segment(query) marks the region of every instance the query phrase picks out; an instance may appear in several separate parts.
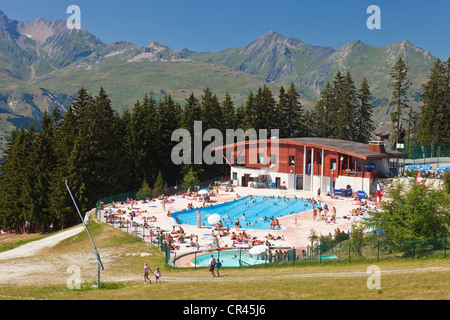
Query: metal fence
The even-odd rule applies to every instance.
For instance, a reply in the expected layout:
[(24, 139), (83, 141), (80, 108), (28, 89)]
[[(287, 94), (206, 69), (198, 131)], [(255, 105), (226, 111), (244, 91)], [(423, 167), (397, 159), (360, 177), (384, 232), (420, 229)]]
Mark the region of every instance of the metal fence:
[[(378, 237), (369, 236), (359, 240), (349, 239), (345, 240), (325, 239), (321, 242), (317, 242), (304, 249), (286, 248), (281, 249), (273, 248), (265, 252), (260, 255), (258, 264), (251, 265), (244, 259), (242, 259), (242, 254), (248, 249), (236, 249), (232, 251), (239, 263), (238, 267), (298, 266), (317, 265), (328, 263), (376, 262), (390, 260), (399, 260), (425, 258), (447, 258), (447, 252), (450, 248), (446, 236), (441, 238), (428, 238), (414, 239), (398, 242), (389, 241)], [(206, 266), (196, 264), (197, 258), (202, 255), (210, 255), (214, 253), (216, 259), (220, 259), (221, 251), (209, 251), (190, 253), (192, 260), (192, 267), (196, 269), (201, 268)], [(180, 267), (176, 260), (181, 257), (176, 250), (170, 250), (165, 253), (171, 257), (165, 261), (171, 261), (170, 266), (175, 267)], [(273, 253), (275, 250), (282, 253), (277, 255)], [(226, 263), (222, 267), (227, 267)]]
[(407, 159), (414, 164), (416, 163), (420, 164), (423, 163), (424, 159), (428, 159), (432, 158), (434, 162), (442, 163), (442, 158), (450, 158), (450, 142), (414, 142), (409, 145), (405, 144), (405, 149), (398, 149), (405, 154), (404, 158)]
[(369, 262), (377, 262), (382, 260), (413, 259), (427, 257), (446, 258), (449, 247), (447, 236), (439, 238), (427, 238), (413, 239), (395, 242), (376, 236), (367, 236), (360, 239), (354, 239), (350, 238), (343, 241), (338, 241), (331, 239), (327, 239), (308, 247), (304, 259), (309, 260), (317, 260), (321, 263), (323, 261), (358, 262), (364, 261)]

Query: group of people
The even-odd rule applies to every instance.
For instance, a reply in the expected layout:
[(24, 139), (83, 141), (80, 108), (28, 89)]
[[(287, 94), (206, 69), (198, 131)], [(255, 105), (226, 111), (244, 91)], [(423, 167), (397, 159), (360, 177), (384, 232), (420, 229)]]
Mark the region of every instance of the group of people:
[(327, 204), (323, 204), (323, 208), (320, 204), (316, 209), (313, 205), (313, 219), (315, 222), (318, 218), (321, 219), (327, 223), (336, 223), (336, 209), (334, 206), (331, 210), (331, 213), (330, 211)]
[(155, 272), (154, 272), (151, 270), (147, 263), (144, 263), (144, 272), (143, 274), (144, 278), (144, 282), (145, 284), (148, 279), (150, 285), (151, 281), (149, 277), (148, 276), (150, 271), (154, 276), (155, 274), (155, 282), (158, 283), (158, 282), (161, 283), (161, 272), (159, 267), (158, 266)]
[(214, 255), (211, 255), (211, 257), (210, 261), (208, 265), (209, 266), (209, 270), (214, 278), (216, 276), (214, 270), (216, 270), (218, 278), (219, 277), (220, 277), (219, 269), (222, 267), (223, 260), (222, 262), (218, 260), (215, 259)]
[(257, 242), (257, 237), (254, 237), (246, 233), (245, 230), (244, 231), (237, 234), (234, 232), (231, 233), (231, 237), (230, 238), (232, 241), (232, 247), (235, 247), (236, 243), (249, 244), (253, 244), (256, 240)]
[[(193, 247), (197, 247), (198, 250), (199, 248), (198, 235), (194, 235), (194, 234), (187, 235), (181, 225), (177, 231), (174, 225), (170, 233), (163, 234), (164, 239), (170, 246), (172, 250), (179, 250), (180, 248), (179, 244), (182, 243), (186, 243), (184, 242), (189, 241), (189, 246)], [(195, 238), (195, 243), (194, 241)]]
[(280, 229), (281, 227), (278, 219), (270, 217), (272, 218), (270, 218), (271, 221), (270, 225), (270, 229)]

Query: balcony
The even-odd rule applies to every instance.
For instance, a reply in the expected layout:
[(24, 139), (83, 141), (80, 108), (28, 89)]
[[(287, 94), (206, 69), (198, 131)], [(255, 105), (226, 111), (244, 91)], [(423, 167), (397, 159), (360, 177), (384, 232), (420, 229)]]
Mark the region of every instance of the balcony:
[(379, 172), (375, 170), (371, 171), (355, 171), (347, 169), (348, 170), (343, 170), (340, 175), (343, 176), (355, 177), (366, 178), (375, 178), (379, 177), (380, 173)]

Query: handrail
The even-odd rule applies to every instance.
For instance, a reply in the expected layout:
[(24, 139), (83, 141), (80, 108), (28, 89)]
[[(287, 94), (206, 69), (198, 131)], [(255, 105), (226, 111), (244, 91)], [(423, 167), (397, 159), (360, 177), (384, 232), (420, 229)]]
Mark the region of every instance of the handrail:
[(243, 261), (245, 260), (239, 259), (239, 263), (241, 267), (242, 263), (244, 265), (251, 266), (251, 264), (247, 262)]

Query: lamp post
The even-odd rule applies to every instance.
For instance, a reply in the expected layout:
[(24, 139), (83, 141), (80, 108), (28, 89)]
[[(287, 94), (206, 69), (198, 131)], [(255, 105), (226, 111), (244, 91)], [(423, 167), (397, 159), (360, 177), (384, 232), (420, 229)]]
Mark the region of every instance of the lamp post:
[(104, 268), (100, 258), (100, 256), (96, 247), (94, 243), (91, 235), (81, 214), (79, 210), (75, 200), (73, 196), (67, 183), (67, 180), (65, 180), (65, 183), (69, 193), (73, 201), (77, 211), (84, 226), (87, 232), (92, 244), (94, 249), (94, 253), (96, 256), (98, 262), (97, 287), (98, 289), (100, 286), (100, 270), (104, 271)]

